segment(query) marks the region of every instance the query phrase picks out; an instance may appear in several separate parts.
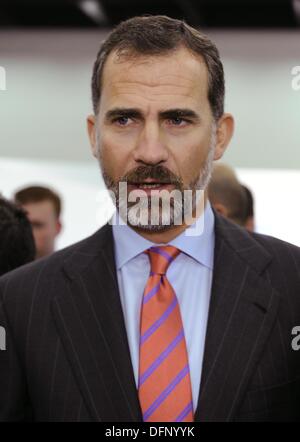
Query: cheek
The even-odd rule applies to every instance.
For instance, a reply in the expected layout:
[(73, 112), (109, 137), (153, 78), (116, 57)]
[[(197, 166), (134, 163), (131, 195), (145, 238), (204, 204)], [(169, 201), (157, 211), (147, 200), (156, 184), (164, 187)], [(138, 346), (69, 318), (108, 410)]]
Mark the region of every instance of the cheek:
[(56, 236), (57, 227), (56, 222), (57, 221), (53, 221), (49, 226), (48, 230), (48, 234), (52, 237)]
[(174, 144), (173, 155), (179, 171), (181, 177), (185, 183), (188, 183), (197, 176), (198, 176), (204, 164), (208, 154), (210, 146), (210, 137), (199, 134), (190, 134), (181, 144), (181, 146), (178, 142), (178, 145)]
[(129, 160), (131, 150), (127, 143), (125, 142), (124, 137), (117, 136), (116, 134), (107, 132), (108, 133), (103, 133), (99, 140), (99, 149), (100, 155), (101, 165), (110, 176), (117, 178), (123, 175), (126, 171), (126, 166)]
[(37, 230), (34, 234), (34, 238), (37, 245), (39, 246), (44, 243), (45, 233), (42, 231), (38, 231), (37, 233)]

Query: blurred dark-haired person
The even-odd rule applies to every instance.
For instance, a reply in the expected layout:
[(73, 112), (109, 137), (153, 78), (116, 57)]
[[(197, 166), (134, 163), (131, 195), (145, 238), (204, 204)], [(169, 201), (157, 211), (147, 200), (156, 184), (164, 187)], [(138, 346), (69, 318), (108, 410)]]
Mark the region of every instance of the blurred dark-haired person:
[(249, 188), (245, 185), (241, 185), (245, 193), (246, 197), (246, 209), (244, 226), (248, 231), (253, 232), (255, 229), (255, 225), (254, 204), (254, 199), (253, 194)]
[(61, 231), (62, 225), (60, 217), (61, 215), (61, 200), (58, 194), (49, 188), (41, 186), (31, 186), (19, 190), (15, 194), (14, 198), (16, 203), (20, 204), (26, 212), (32, 226), (36, 247), (36, 259), (48, 256), (55, 251), (55, 242), (57, 237)]
[(0, 420), (136, 422), (275, 421), (300, 420), (300, 354), (292, 349), (292, 329), (300, 323), (300, 251), (297, 247), (274, 238), (249, 232), (214, 211), (207, 197), (207, 189), (213, 162), (221, 158), (233, 134), (233, 116), (224, 111), (224, 69), (215, 44), (205, 35), (181, 21), (162, 16), (133, 17), (118, 25), (102, 44), (95, 62), (92, 78), (93, 113), (87, 120), (91, 146), (117, 210), (110, 221), (91, 236), (67, 248), (0, 279), (0, 324), (9, 323), (7, 350), (0, 353)]
[(30, 223), (24, 211), (8, 200), (0, 196), (0, 276), (35, 259), (35, 246)]
[(246, 222), (247, 200), (245, 192), (240, 183), (233, 169), (229, 165), (222, 163), (215, 163), (213, 169), (211, 179), (208, 186), (208, 197), (214, 209), (219, 213), (242, 227), (246, 227)]

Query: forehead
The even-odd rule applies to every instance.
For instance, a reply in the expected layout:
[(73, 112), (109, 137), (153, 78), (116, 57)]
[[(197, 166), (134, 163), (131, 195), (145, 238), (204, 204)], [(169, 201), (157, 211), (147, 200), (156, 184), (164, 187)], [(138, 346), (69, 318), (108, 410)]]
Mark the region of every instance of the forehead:
[(195, 55), (185, 48), (180, 48), (170, 53), (154, 56), (117, 57), (116, 51), (110, 54), (105, 64), (102, 79), (102, 86), (100, 108), (100, 113), (102, 105), (119, 105), (126, 101), (132, 102), (139, 100), (162, 104), (175, 105), (196, 103), (207, 101), (208, 91), (208, 74), (206, 65), (204, 59), (200, 56)]
[(23, 207), (27, 212), (29, 217), (32, 218), (39, 218), (39, 219), (43, 218), (48, 218), (49, 216), (53, 216), (55, 213), (54, 206), (51, 200), (43, 200), (43, 201), (35, 202), (28, 203), (23, 205)]

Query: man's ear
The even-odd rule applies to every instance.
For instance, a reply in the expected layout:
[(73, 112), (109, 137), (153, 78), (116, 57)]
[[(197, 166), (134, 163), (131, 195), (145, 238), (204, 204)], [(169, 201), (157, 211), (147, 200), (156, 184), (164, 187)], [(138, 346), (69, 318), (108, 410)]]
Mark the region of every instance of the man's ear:
[(87, 127), (90, 143), (93, 155), (95, 156), (93, 157), (97, 157), (97, 153), (96, 136), (96, 124), (95, 115), (92, 114), (87, 117)]
[(59, 218), (56, 223), (56, 236), (57, 236), (61, 233), (62, 229), (62, 224)]
[(221, 203), (212, 203), (213, 208), (220, 214), (227, 218), (228, 218), (229, 212), (227, 208)]
[(233, 135), (234, 129), (234, 119), (232, 115), (228, 113), (224, 113), (217, 123), (216, 138), (216, 144), (215, 151), (214, 160), (220, 159), (223, 155)]

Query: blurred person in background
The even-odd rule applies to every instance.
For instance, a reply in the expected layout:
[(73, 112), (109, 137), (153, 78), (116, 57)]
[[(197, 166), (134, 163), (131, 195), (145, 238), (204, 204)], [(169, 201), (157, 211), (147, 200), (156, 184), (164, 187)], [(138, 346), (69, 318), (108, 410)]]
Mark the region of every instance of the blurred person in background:
[(55, 250), (55, 242), (57, 237), (61, 231), (62, 225), (60, 218), (61, 214), (61, 200), (58, 194), (49, 188), (41, 186), (31, 186), (29, 187), (23, 188), (16, 192), (14, 198), (16, 203), (20, 205), (26, 212), (32, 226), (34, 238), (36, 246), (36, 259), (51, 255)]
[(213, 168), (212, 175), (208, 188), (209, 199), (212, 205), (217, 212), (239, 225), (245, 228), (247, 219), (247, 199), (245, 191), (239, 181), (233, 169), (225, 163), (215, 163)]
[(247, 186), (243, 185), (242, 186), (246, 196), (246, 212), (245, 216), (246, 216), (244, 225), (247, 230), (251, 232), (255, 231), (255, 226), (254, 205), (254, 199), (253, 195), (251, 191)]
[(35, 259), (35, 247), (34, 240), (30, 223), (26, 216), (26, 212), (4, 198), (0, 196), (0, 276)]

